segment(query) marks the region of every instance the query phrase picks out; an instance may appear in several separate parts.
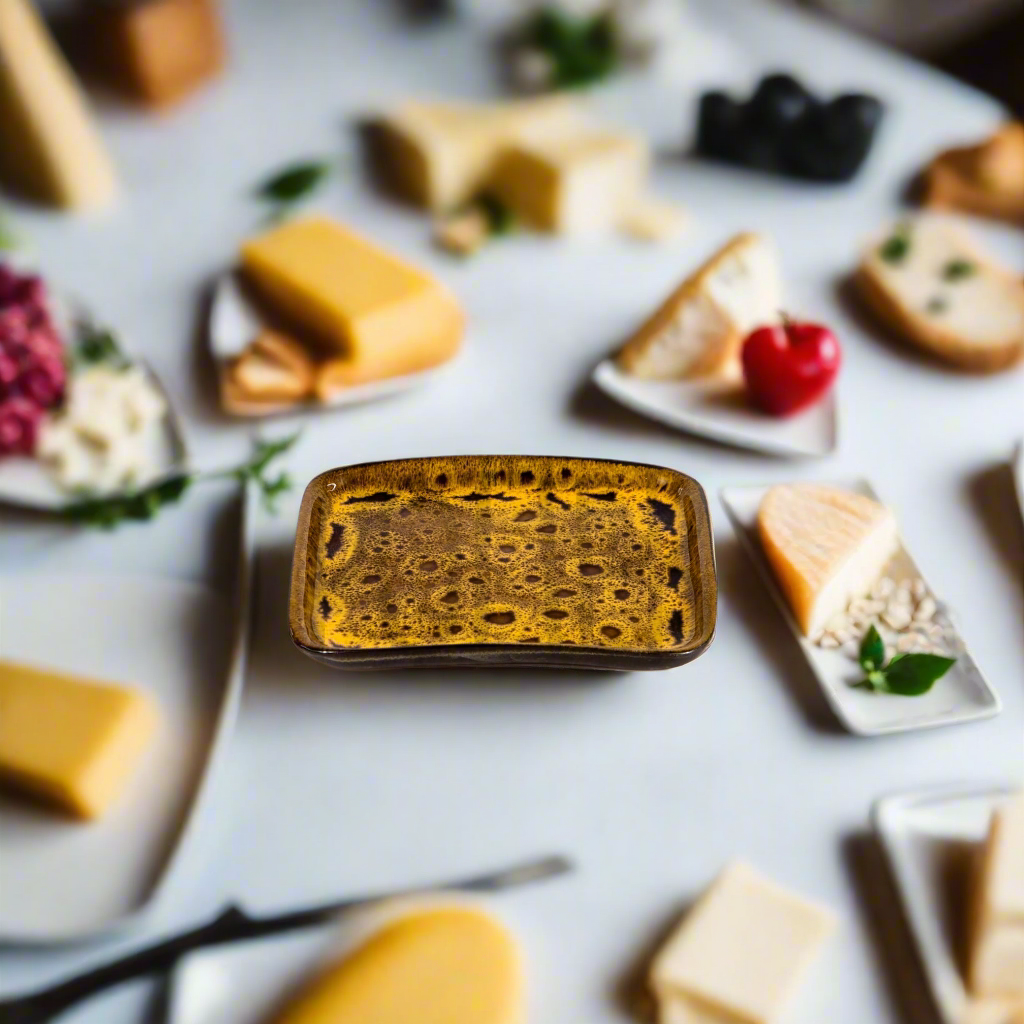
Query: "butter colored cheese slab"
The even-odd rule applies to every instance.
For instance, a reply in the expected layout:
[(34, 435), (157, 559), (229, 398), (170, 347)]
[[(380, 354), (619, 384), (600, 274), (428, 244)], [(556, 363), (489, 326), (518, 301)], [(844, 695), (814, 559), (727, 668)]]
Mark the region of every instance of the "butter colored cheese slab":
[(803, 633), (814, 637), (834, 615), (844, 611), (852, 600), (866, 595), (898, 548), (898, 532), (894, 514), (875, 500), (837, 488), (814, 484), (776, 485), (767, 492), (758, 511), (758, 531), (767, 559)]
[(975, 996), (1012, 998), (1024, 1001), (1024, 795), (1020, 795), (994, 811), (977, 885), (969, 974), (969, 987)]
[(84, 97), (72, 73), (29, 0), (1, 0), (0, 5), (0, 176), (11, 188), (38, 201), (76, 210), (106, 206), (118, 190), (114, 168), (93, 122)]
[[(864, 256), (855, 281), (864, 300), (887, 327), (909, 343), (954, 366), (974, 372), (996, 372), (1024, 359), (1024, 286), (1019, 275), (996, 265), (962, 232), (939, 216), (925, 216), (909, 221), (876, 240)], [(895, 253), (889, 245), (894, 238), (903, 238), (904, 246)]]
[(295, 219), (247, 242), (241, 250), (241, 271), (273, 310), (292, 324), (301, 340), (314, 340), (331, 355), (316, 385), (318, 395), (326, 399), (333, 388), (422, 371), (452, 358), (461, 342), (465, 318), (451, 295), (434, 279), (339, 224), (325, 218)]
[(702, 896), (658, 954), (651, 968), (650, 985), (659, 1002), (661, 1024), (777, 1024), (789, 1004), (808, 966), (835, 927), (834, 915), (777, 885), (744, 863), (735, 863), (726, 868)]
[(99, 818), (114, 804), (127, 787), (153, 737), (158, 719), (152, 701), (137, 691), (0, 660), (0, 780), (83, 818)]
[(647, 379), (672, 379), (700, 377), (738, 370), (738, 353), (747, 334), (756, 327), (777, 322), (782, 303), (780, 270), (774, 246), (766, 237), (750, 233), (738, 234), (681, 283), (629, 339), (616, 358), (624, 373)]
[(611, 132), (581, 131), (521, 141), (504, 151), (487, 188), (534, 228), (564, 234), (585, 234), (610, 230), (618, 226), (631, 208), (635, 206), (648, 173), (649, 153), (646, 144), (637, 137)]
[(577, 104), (564, 95), (502, 103), (480, 104), (412, 100), (387, 113), (372, 129), (375, 159), (385, 182), (408, 201), (440, 213), (449, 212), (478, 194), (487, 182), (503, 149), (519, 141), (563, 132), (581, 117)]
[(452, 906), (414, 912), (383, 927), (347, 958), (322, 974), (276, 1020), (275, 1024), (457, 1024), (524, 1024), (522, 970), (516, 945), (507, 930), (491, 917), (473, 908)]

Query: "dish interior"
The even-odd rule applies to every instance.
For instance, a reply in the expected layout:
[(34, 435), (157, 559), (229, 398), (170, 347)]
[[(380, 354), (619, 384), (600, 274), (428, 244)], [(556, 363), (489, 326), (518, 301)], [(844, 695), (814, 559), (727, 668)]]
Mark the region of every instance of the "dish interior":
[(671, 470), (625, 463), (543, 457), (480, 457), (406, 460), (349, 467), (321, 475), (308, 486), (300, 529), (306, 524), (304, 618), (309, 641), (326, 649), (367, 649), (477, 645), (534, 644), (651, 652), (683, 652), (709, 637), (714, 617), (714, 570), (706, 505), (702, 490), (691, 478)]

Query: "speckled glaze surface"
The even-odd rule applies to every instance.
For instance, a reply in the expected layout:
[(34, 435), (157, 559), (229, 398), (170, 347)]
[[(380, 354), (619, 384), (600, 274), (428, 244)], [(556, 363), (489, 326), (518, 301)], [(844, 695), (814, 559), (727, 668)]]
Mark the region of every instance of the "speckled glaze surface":
[(289, 624), (295, 643), (312, 656), (341, 668), (533, 665), (617, 669), (664, 669), (694, 659), (709, 646), (716, 626), (717, 586), (710, 521), (704, 491), (693, 479), (674, 470), (632, 463), (542, 456), (453, 456), (366, 464), (330, 470), (308, 484), (300, 511), (293, 566)]

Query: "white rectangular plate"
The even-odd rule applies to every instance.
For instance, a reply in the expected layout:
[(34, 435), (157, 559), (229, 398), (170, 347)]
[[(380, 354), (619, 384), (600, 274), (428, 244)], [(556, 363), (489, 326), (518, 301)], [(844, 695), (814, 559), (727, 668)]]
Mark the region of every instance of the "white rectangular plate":
[[(961, 653), (953, 667), (924, 695), (912, 698), (871, 692), (852, 686), (861, 677), (857, 663), (840, 651), (821, 648), (803, 635), (764, 555), (757, 529), (757, 513), (768, 486), (758, 486), (723, 488), (721, 499), (740, 541), (752, 559), (790, 627), (837, 718), (853, 734), (871, 736), (955, 724), (991, 717), (999, 713), (1001, 706), (998, 696), (982, 675), (970, 652)], [(902, 544), (890, 568), (900, 578), (924, 578), (907, 550)], [(835, 485), (878, 500), (877, 495), (866, 481), (839, 481)]]
[(640, 414), (681, 430), (735, 446), (789, 457), (812, 457), (826, 455), (835, 449), (837, 441), (837, 401), (834, 390), (821, 401), (797, 415), (781, 418), (759, 412), (746, 401), (741, 380), (707, 379), (667, 381), (641, 379), (622, 372), (613, 360), (607, 358), (595, 368), (592, 378), (595, 385), (621, 404)]
[(963, 956), (964, 898), (971, 859), (986, 836), (993, 810), (1014, 791), (1010, 786), (974, 785), (934, 788), (882, 798), (872, 809), (872, 824), (888, 860), (921, 961), (924, 973), (942, 1024), (959, 1024), (968, 1001), (961, 966)]
[(153, 695), (161, 711), (158, 737), (124, 799), (98, 822), (80, 823), (5, 792), (0, 798), (0, 942), (53, 943), (77, 940), (129, 924), (156, 896), (194, 820), (235, 720), (243, 682), (247, 639), (252, 497), (247, 491), (240, 515), (241, 546), (236, 596), (231, 600), (203, 586), (171, 579), (110, 575), (14, 575), (0, 577), (0, 653), (5, 658), (135, 685)]
[[(259, 312), (245, 294), (233, 272), (224, 272), (215, 282), (209, 317), (209, 346), (220, 376), (224, 374), (229, 360), (241, 354), (263, 326)], [(339, 390), (325, 403), (306, 401), (295, 403), (251, 403), (245, 412), (236, 412), (231, 414), (256, 418), (303, 410), (314, 411), (359, 404), (401, 393), (424, 385), (444, 368), (439, 366), (421, 372), (379, 380)]]

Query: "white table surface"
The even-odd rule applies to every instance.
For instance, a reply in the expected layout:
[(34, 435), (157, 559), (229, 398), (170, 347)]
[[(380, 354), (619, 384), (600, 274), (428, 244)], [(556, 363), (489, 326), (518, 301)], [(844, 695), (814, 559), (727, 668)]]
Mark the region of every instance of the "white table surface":
[[(539, 852), (564, 851), (580, 860), (576, 876), (502, 899), (528, 944), (533, 1022), (602, 1024), (630, 1019), (614, 994), (651, 939), (693, 892), (737, 854), (840, 912), (845, 924), (805, 994), (798, 1020), (847, 1024), (902, 1021), (891, 986), (899, 935), (892, 901), (880, 908), (881, 943), (863, 898), (874, 878), (861, 844), (871, 800), (882, 793), (940, 781), (1020, 779), (1024, 709), (1021, 528), (1006, 462), (1024, 427), (1024, 374), (971, 379), (922, 363), (873, 338), (835, 300), (835, 281), (852, 266), (859, 241), (898, 209), (899, 184), (938, 147), (984, 133), (1000, 119), (995, 104), (929, 71), (783, 11), (732, 1), (708, 5), (750, 55), (722, 78), (745, 87), (763, 70), (792, 66), (816, 86), (866, 86), (887, 99), (891, 109), (876, 151), (856, 188), (825, 190), (669, 158), (658, 166), (657, 190), (694, 211), (693, 230), (670, 246), (646, 248), (617, 239), (581, 244), (517, 237), (462, 265), (430, 250), (425, 219), (376, 198), (353, 172), (317, 204), (435, 270), (466, 303), (471, 325), (463, 358), (427, 391), (370, 406), (307, 419), (290, 467), (300, 484), (329, 466), (400, 456), (501, 452), (587, 455), (661, 463), (694, 474), (711, 495), (721, 578), (719, 637), (705, 658), (672, 672), (618, 676), (541, 672), (342, 676), (293, 651), (284, 624), (286, 585), (298, 492), (262, 525), (255, 644), (240, 723), (207, 815), (157, 911), (140, 934), (88, 949), (0, 953), (0, 983), (5, 994), (33, 987), (210, 912), (232, 896), (262, 910), (487, 867)], [(296, 158), (353, 149), (345, 118), (408, 93), (486, 94), (494, 89), (489, 53), (464, 31), (400, 36), (383, 2), (239, 0), (226, 6), (233, 54), (228, 75), (204, 94), (162, 118), (104, 109), (104, 126), (127, 188), (111, 214), (79, 221), (18, 209), (15, 217), (48, 274), (87, 297), (159, 371), (178, 402), (197, 462), (212, 467), (244, 455), (248, 428), (223, 420), (215, 410), (200, 326), (204, 286), (261, 216), (248, 194), (256, 180)], [(829, 722), (797, 646), (732, 536), (716, 495), (723, 484), (864, 474), (893, 505), (925, 573), (961, 613), (964, 632), (1005, 703), (1000, 718), (957, 728), (871, 741), (844, 735)], [(840, 449), (824, 462), (794, 463), (754, 456), (678, 435), (611, 405), (582, 386), (593, 363), (713, 246), (742, 228), (768, 230), (779, 241), (794, 311), (827, 319), (845, 343)], [(233, 548), (224, 526), (225, 494), (214, 487), (147, 525), (85, 535), (6, 513), (0, 521), (0, 561), (5, 569), (105, 568), (215, 579)], [(627, 82), (605, 89), (599, 102), (611, 111), (637, 109), (661, 146), (679, 149), (689, 102), (665, 89)], [(145, 1020), (152, 989), (139, 985), (81, 1008), (68, 1021), (125, 1024)], [(984, 238), (1024, 272), (1024, 246), (1011, 229), (984, 227)]]

